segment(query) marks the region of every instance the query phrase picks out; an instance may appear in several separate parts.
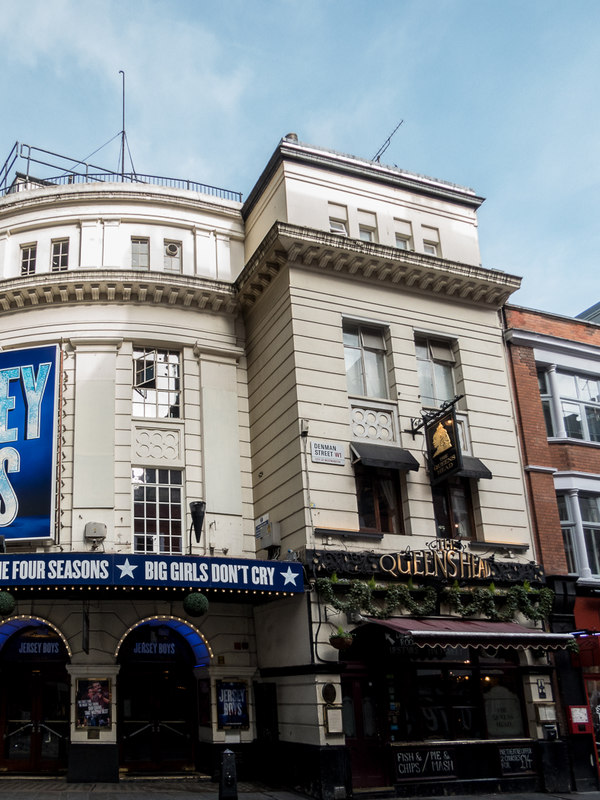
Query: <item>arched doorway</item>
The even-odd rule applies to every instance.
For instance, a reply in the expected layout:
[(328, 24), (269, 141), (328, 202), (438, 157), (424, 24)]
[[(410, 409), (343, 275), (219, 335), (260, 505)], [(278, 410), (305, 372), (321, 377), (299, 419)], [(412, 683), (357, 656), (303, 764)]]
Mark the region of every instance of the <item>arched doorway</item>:
[(195, 668), (207, 667), (211, 656), (210, 649), (199, 631), (183, 620), (173, 617), (144, 619), (129, 630), (119, 644), (116, 655), (120, 664), (118, 679), (118, 736), (121, 766), (131, 771), (164, 773), (194, 769), (196, 759), (198, 704)]
[(57, 773), (66, 768), (69, 737), (70, 679), (65, 667), (71, 655), (67, 642), (58, 630), (45, 620), (31, 617), (7, 619), (0, 627), (0, 657), (2, 686), (0, 708), (0, 769), (7, 771), (38, 773)]

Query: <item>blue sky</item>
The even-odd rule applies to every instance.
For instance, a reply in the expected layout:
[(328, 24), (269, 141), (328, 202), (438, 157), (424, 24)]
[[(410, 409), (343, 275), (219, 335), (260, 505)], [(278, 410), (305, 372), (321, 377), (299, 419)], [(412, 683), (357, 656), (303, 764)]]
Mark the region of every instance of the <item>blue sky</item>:
[[(512, 297), (514, 303), (572, 316), (600, 300), (598, 265), (600, 246), (600, 109), (598, 90), (600, 75), (600, 4), (599, 0), (209, 0), (0, 0), (0, 81), (4, 111), (0, 125), (0, 165), (16, 140), (78, 158), (85, 158), (121, 130), (121, 68), (126, 74), (127, 102), (126, 126), (135, 169), (140, 172), (188, 178), (248, 193), (282, 135), (294, 130), (301, 141), (371, 159), (400, 120), (404, 120), (381, 162), (470, 187), (487, 199), (479, 213), (482, 265), (523, 276), (523, 288)], [(118, 140), (89, 160), (117, 170)]]

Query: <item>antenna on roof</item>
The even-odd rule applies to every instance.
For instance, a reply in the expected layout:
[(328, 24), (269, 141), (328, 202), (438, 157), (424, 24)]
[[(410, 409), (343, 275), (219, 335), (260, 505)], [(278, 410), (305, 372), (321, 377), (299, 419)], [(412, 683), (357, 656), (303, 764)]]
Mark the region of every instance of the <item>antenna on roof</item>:
[(124, 179), (124, 172), (125, 150), (125, 80), (125, 73), (122, 69), (118, 71), (122, 76), (122, 119), (121, 142), (121, 174), (122, 182)]
[(136, 174), (132, 158), (127, 139), (125, 124), (125, 73), (122, 69), (118, 71), (122, 76), (122, 129), (120, 133), (121, 139), (120, 165), (121, 179), (123, 182), (125, 179), (125, 171), (124, 167), (125, 163), (125, 151), (126, 145), (131, 165), (132, 176)]
[(396, 132), (403, 123), (404, 120), (401, 120), (391, 133), (383, 144), (372, 159), (372, 161), (379, 163), (382, 155), (386, 151), (390, 144), (392, 138)]

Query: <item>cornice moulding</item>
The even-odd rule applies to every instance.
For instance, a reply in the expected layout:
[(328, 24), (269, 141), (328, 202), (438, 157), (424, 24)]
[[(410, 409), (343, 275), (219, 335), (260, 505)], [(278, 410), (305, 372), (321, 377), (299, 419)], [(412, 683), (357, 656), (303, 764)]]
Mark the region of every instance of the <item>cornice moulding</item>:
[(386, 285), (407, 291), (423, 291), (440, 295), (461, 302), (470, 302), (482, 306), (501, 307), (510, 295), (519, 288), (521, 281), (519, 277), (502, 272), (407, 251), (280, 222), (276, 222), (267, 234), (236, 281), (236, 285), (243, 305), (253, 305), (284, 264), (338, 275), (342, 277)]
[(172, 276), (159, 273), (116, 270), (79, 270), (71, 272), (51, 273), (0, 281), (0, 313), (7, 313), (57, 304), (121, 303), (166, 305), (210, 312), (232, 314), (236, 312), (237, 306), (234, 288), (231, 284), (183, 275)]

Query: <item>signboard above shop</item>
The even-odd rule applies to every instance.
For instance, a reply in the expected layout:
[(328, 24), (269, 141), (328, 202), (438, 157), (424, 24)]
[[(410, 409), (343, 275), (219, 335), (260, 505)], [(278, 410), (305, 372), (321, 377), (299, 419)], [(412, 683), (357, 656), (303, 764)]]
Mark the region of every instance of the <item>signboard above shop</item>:
[(0, 535), (11, 540), (34, 540), (47, 539), (53, 536), (54, 514), (55, 463), (58, 371), (58, 347), (54, 345), (0, 352)]
[(170, 587), (183, 587), (213, 589), (227, 589), (257, 592), (276, 592), (295, 593), (304, 591), (303, 571), (300, 563), (183, 556), (154, 556), (127, 554), (57, 553), (53, 554), (20, 554), (0, 555), (0, 587), (39, 586)]

